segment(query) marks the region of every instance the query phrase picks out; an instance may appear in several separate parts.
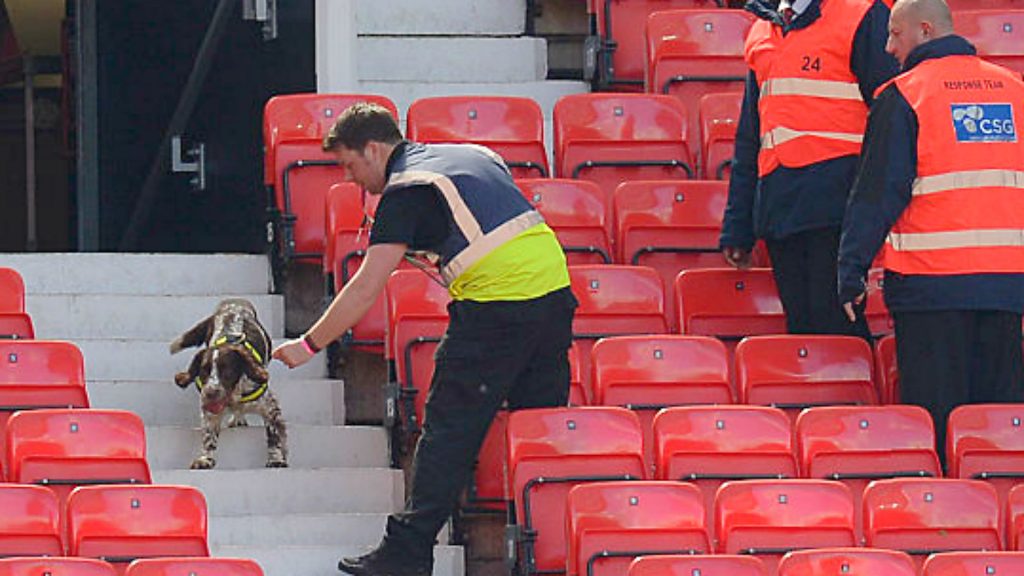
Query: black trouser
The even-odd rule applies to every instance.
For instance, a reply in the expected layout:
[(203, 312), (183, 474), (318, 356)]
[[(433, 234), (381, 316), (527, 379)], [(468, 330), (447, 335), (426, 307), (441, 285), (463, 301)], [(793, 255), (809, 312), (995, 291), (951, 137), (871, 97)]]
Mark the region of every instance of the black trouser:
[(498, 410), (507, 401), (509, 409), (566, 406), (569, 392), (569, 367), (567, 354), (572, 338), (572, 322), (576, 301), (568, 287), (537, 299), (523, 302), (479, 302), (455, 301), (449, 305), (450, 325), (435, 354), (436, 367), (426, 405), (423, 431), (414, 453), (413, 473), (404, 511), (388, 518), (386, 539), (405, 545), (412, 559), (431, 554), (436, 535), (443, 526), (471, 476), (478, 451)]
[(939, 456), (944, 458), (946, 429), (949, 414), (957, 405), (974, 403), (1021, 402), (1024, 379), (1022, 373), (1021, 314), (1001, 311), (953, 311), (894, 312), (897, 359), (900, 377), (900, 401), (921, 406), (930, 412), (934, 421)]
[(847, 318), (838, 301), (837, 286), (837, 264), (838, 248), (841, 231), (837, 226), (800, 232), (782, 239), (765, 240), (772, 263), (774, 276), (787, 320), (787, 330), (793, 334), (833, 334), (859, 336), (866, 339), (870, 336), (863, 310), (864, 303), (858, 306), (857, 321), (852, 323)]

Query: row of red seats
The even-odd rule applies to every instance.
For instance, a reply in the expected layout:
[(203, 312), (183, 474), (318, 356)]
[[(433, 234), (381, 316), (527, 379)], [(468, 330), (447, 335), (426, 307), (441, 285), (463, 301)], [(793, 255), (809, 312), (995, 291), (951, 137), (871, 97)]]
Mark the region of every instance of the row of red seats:
[(22, 278), (16, 270), (0, 266), (0, 339), (29, 339), (34, 338), (34, 331), (32, 321), (25, 308), (25, 286)]
[[(746, 34), (755, 17), (744, 10), (713, 9), (714, 2), (699, 0), (591, 0), (588, 5), (591, 38), (587, 42), (587, 61), (593, 65), (584, 72), (598, 90), (641, 91), (679, 95), (685, 102), (696, 102), (693, 95), (728, 89), (741, 89), (747, 72), (743, 56)], [(1024, 18), (1024, 3), (1019, 0), (951, 0), (955, 29), (978, 47), (981, 56), (1024, 72), (1024, 51), (1021, 47), (1021, 35), (1015, 28)]]
[[(831, 444), (843, 436), (806, 439), (807, 450), (820, 454), (826, 478), (841, 480), (734, 480), (748, 478), (787, 476), (786, 472), (757, 466), (763, 460), (792, 461), (792, 454), (771, 453), (770, 445), (789, 442), (787, 427), (773, 440), (762, 438), (721, 408), (675, 409), (665, 412), (722, 413), (680, 427), (676, 441), (695, 447), (679, 462), (692, 471), (679, 477), (696, 481), (696, 485), (656, 482), (648, 485), (629, 482), (614, 485), (619, 498), (593, 487), (594, 483), (645, 478), (639, 421), (633, 413), (619, 408), (571, 408), (512, 412), (507, 427), (508, 491), (513, 498), (521, 564), (527, 573), (564, 570), (568, 554), (569, 574), (581, 573), (583, 565), (593, 563), (593, 556), (573, 569), (576, 531), (562, 532), (562, 525), (573, 526), (571, 490), (594, 492), (594, 506), (610, 505), (614, 499), (623, 502), (613, 508), (630, 518), (623, 525), (642, 531), (647, 513), (655, 530), (662, 523), (678, 526), (681, 521), (705, 536), (704, 545), (693, 552), (754, 553), (773, 559), (794, 548), (859, 545), (856, 500), (853, 495), (868, 480), (906, 475), (925, 476), (938, 473), (934, 452), (916, 439), (909, 442), (907, 451), (898, 446), (873, 452), (858, 445), (858, 436), (879, 438), (900, 428), (906, 419), (897, 411), (886, 427), (885, 418), (870, 416), (833, 420), (834, 428), (845, 428), (851, 452), (839, 457)], [(874, 481), (864, 489), (863, 540), (869, 546), (900, 549), (922, 556), (932, 552), (961, 549), (1002, 550), (1004, 526), (997, 490), (987, 482), (957, 479), (900, 478)], [(1023, 490), (1011, 491), (1006, 517), (1009, 548), (1020, 547)], [(687, 505), (671, 504), (641, 492), (644, 487), (684, 495)], [(678, 548), (659, 549), (649, 530), (643, 532), (638, 550), (644, 553), (683, 551)], [(729, 435), (738, 441), (734, 452), (717, 451), (711, 441), (717, 435)], [(615, 526), (613, 511), (603, 510), (594, 531)], [(705, 503), (710, 489), (715, 493), (713, 523), (709, 523)], [(846, 467), (845, 476), (826, 472), (834, 466)], [(642, 553), (600, 556), (601, 561)], [(829, 423), (823, 419), (816, 424), (827, 433)], [(729, 466), (729, 458), (746, 465)], [(776, 426), (786, 421), (776, 414)]]
[[(946, 552), (930, 555), (919, 572), (909, 554), (899, 551), (863, 548), (822, 548), (790, 552), (783, 556), (778, 565), (778, 576), (961, 576), (1015, 574), (1024, 572), (1024, 553), (1012, 552)], [(639, 557), (629, 565), (626, 576), (769, 576), (764, 564), (757, 557), (737, 555), (656, 555)]]
[[(232, 558), (182, 557), (176, 558), (142, 559), (132, 562), (124, 572), (124, 576), (263, 576), (263, 570), (252, 560)], [(105, 561), (88, 558), (51, 556), (52, 557), (34, 557), (4, 558), (0, 559), (0, 576), (116, 576), (118, 573), (113, 565)]]
[(141, 558), (210, 556), (207, 541), (207, 504), (201, 492), (190, 486), (150, 485), (131, 486), (111, 485), (83, 486), (73, 490), (64, 507), (52, 490), (34, 485), (0, 484), (0, 503), (4, 512), (0, 516), (0, 556), (74, 556), (100, 559), (113, 565), (117, 574), (124, 575), (130, 563)]

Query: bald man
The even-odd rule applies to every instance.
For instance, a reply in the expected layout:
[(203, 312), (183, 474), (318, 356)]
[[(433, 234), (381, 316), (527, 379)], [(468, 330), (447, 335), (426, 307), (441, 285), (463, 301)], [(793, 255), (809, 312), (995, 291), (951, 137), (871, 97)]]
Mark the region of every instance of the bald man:
[(862, 158), (845, 218), (839, 253), (839, 299), (850, 318), (864, 297), (864, 277), (879, 248), (884, 249), (884, 298), (894, 318), (902, 402), (925, 406), (934, 417), (940, 456), (943, 452), (946, 421), (953, 407), (966, 403), (1021, 401), (1022, 395), (1021, 323), (1024, 302), (1024, 143), (1018, 131), (1024, 123), (1024, 84), (1015, 73), (979, 59), (972, 44), (954, 34), (950, 12), (944, 0), (898, 0), (891, 14), (887, 50), (901, 62), (903, 72), (879, 90), (869, 116)]

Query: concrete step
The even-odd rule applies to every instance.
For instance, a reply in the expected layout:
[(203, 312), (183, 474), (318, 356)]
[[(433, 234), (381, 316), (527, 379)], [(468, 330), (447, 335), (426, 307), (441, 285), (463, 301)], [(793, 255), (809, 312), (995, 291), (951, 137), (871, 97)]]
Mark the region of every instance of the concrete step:
[(268, 516), (260, 515), (238, 516), (212, 516), (209, 520), (209, 540), (220, 546), (232, 545), (237, 546), (326, 546), (371, 547), (378, 544), (385, 528), (387, 513), (372, 514), (340, 513), (335, 514), (313, 513), (309, 514), (288, 514)]
[(43, 254), (0, 254), (0, 266), (13, 267), (24, 277), (29, 304), (34, 294), (119, 294), (142, 295), (186, 295), (265, 294), (269, 292), (270, 280), (267, 257), (260, 255), (220, 254), (201, 255), (181, 254), (69, 253), (47, 253)]
[(358, 79), (365, 81), (471, 82), (483, 80), (494, 82), (523, 82), (543, 80), (547, 73), (546, 43), (544, 39), (531, 37), (492, 38), (478, 37), (382, 36), (365, 36), (358, 39)]
[(108, 294), (30, 294), (27, 298), (27, 311), (32, 317), (37, 337), (56, 339), (136, 338), (169, 342), (212, 313), (223, 298), (244, 297), (253, 303), (262, 324), (275, 339), (282, 339), (284, 334), (284, 300), (282, 296), (265, 294), (255, 295), (216, 295), (175, 296)]
[(404, 489), (402, 471), (385, 468), (345, 468), (313, 470), (293, 468), (279, 469), (262, 468), (251, 470), (154, 470), (153, 483), (189, 485), (202, 489), (207, 500), (210, 516), (231, 516), (333, 513), (386, 513), (399, 509), (403, 502)]
[[(368, 467), (384, 468), (389, 464), (387, 435), (383, 428), (364, 426), (318, 426), (288, 425), (289, 466), (296, 469), (307, 468), (320, 469), (331, 468)], [(158, 426), (147, 428), (147, 458), (152, 469), (186, 469), (201, 449), (201, 431), (197, 428)], [(250, 427), (222, 429), (216, 454), (218, 469), (258, 469), (265, 465), (267, 454), (265, 430), (257, 417), (250, 417)]]
[[(372, 547), (332, 546), (251, 546), (219, 545), (215, 543), (211, 545), (211, 553), (215, 556), (251, 558), (260, 564), (267, 576), (338, 576), (337, 563), (341, 557), (356, 556), (369, 552)], [(435, 560), (433, 576), (464, 576), (465, 572), (464, 548), (457, 546), (435, 546), (434, 553)]]
[[(135, 411), (148, 426), (169, 426), (198, 427), (201, 423), (198, 393), (194, 387), (183, 391), (173, 383), (172, 374), (161, 380), (88, 380), (87, 385), (91, 406), (98, 408), (125, 409)], [(340, 425), (345, 423), (344, 400), (344, 383), (339, 380), (315, 379), (271, 379), (271, 387), (281, 406), (286, 423), (293, 425)], [(259, 418), (253, 417), (254, 424)]]
[(359, 35), (421, 35), (476, 36), (521, 35), (525, 32), (526, 0), (450, 0), (432, 3), (428, 9), (424, 9), (422, 0), (357, 0), (357, 25)]
[[(187, 369), (192, 357), (191, 353), (184, 351), (174, 355), (169, 354), (169, 341), (129, 339), (75, 339), (74, 343), (81, 349), (84, 356), (87, 378), (91, 380), (165, 380), (171, 382), (175, 373)], [(327, 376), (326, 354), (319, 354), (301, 367), (291, 369), (276, 360), (270, 363), (271, 382), (279, 380), (316, 379)]]

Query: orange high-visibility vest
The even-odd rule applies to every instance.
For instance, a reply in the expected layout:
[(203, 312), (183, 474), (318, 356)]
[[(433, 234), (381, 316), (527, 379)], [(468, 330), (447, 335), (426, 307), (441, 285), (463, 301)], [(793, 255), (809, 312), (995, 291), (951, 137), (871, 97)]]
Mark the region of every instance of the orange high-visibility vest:
[(1024, 273), (1024, 144), (1017, 129), (1024, 125), (1024, 84), (1015, 73), (972, 56), (957, 56), (929, 59), (891, 80), (912, 108), (918, 120), (917, 155), (917, 176), (913, 182), (911, 202), (892, 228), (885, 244), (884, 267), (900, 273), (941, 275), (987, 273)]
[(821, 0), (821, 18), (806, 28), (789, 31), (784, 37), (780, 28), (765, 20), (758, 20), (751, 29), (746, 40), (745, 57), (760, 86), (759, 110), (761, 146), (758, 160), (759, 176), (764, 176), (779, 166), (797, 168), (844, 156), (859, 154), (866, 124), (868, 109), (859, 88), (858, 79), (849, 68), (856, 31), (873, 3), (869, 0)]

